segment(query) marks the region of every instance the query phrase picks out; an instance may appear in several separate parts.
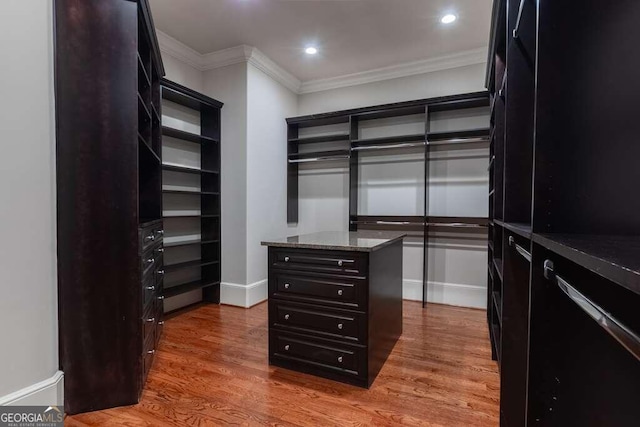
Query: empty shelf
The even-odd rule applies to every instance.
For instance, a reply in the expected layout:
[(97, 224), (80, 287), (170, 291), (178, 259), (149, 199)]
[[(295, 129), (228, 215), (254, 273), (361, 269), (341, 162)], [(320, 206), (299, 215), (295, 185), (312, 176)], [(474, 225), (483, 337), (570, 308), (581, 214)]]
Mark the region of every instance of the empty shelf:
[(203, 173), (214, 174), (220, 173), (215, 171), (210, 170), (194, 168), (171, 164), (163, 163), (162, 166), (164, 170), (179, 172), (188, 173), (199, 174)]
[(219, 264), (219, 260), (204, 260), (198, 259), (200, 260), (196, 260), (178, 263), (165, 265), (164, 268), (166, 272), (170, 272), (178, 270), (190, 268), (199, 267), (216, 264)]
[[(138, 77), (142, 79), (142, 83), (146, 84), (146, 88), (151, 86), (151, 79), (150, 79), (145, 66), (139, 53), (138, 53), (137, 57), (138, 61), (138, 72), (139, 70)], [(140, 80), (139, 83), (141, 83)]]
[(177, 247), (182, 246), (211, 244), (221, 242), (218, 240), (207, 240), (193, 239), (173, 240), (169, 240), (169, 238), (165, 238), (163, 244), (164, 247)]
[(205, 280), (198, 280), (182, 284), (164, 288), (164, 296), (167, 298), (191, 291), (215, 285), (219, 285), (221, 281)]
[(352, 147), (355, 149), (367, 147), (375, 147), (387, 145), (398, 145), (397, 149), (398, 148), (404, 148), (399, 146), (403, 144), (416, 143), (420, 143), (424, 144), (426, 139), (424, 134), (415, 134), (411, 135), (407, 135), (388, 137), (364, 139), (360, 139), (352, 141)]
[(144, 100), (140, 94), (139, 91), (137, 95), (138, 97), (138, 113), (143, 115), (142, 119), (143, 118), (146, 122), (151, 120), (151, 114), (148, 109)]
[(489, 142), (489, 137), (490, 131), (487, 127), (482, 129), (474, 129), (461, 131), (447, 132), (432, 132), (427, 135), (428, 144), (431, 145), (460, 144), (487, 143)]
[(496, 311), (499, 323), (502, 324), (501, 297), (499, 293), (494, 291), (493, 293), (492, 291), (492, 296), (494, 307)]
[(218, 142), (217, 139), (201, 135), (196, 134), (181, 130), (165, 126), (163, 126), (162, 131), (163, 135), (171, 137), (182, 140), (200, 144), (209, 142), (211, 143)]
[(502, 266), (503, 268), (503, 263), (502, 259), (498, 258), (494, 258), (493, 261), (496, 271), (501, 282), (502, 282), (503, 278), (503, 273)]
[(170, 190), (164, 189), (161, 191), (165, 194), (170, 194), (191, 195), (218, 195), (221, 193), (217, 192), (196, 191), (178, 190)]
[(504, 222), (503, 227), (508, 230), (525, 238), (530, 239), (531, 237), (531, 224), (523, 223), (512, 223)]
[(578, 234), (532, 234), (533, 241), (553, 252), (597, 274), (606, 279), (616, 283), (633, 292), (640, 294), (640, 237), (633, 236), (584, 235)]
[(143, 146), (144, 146), (143, 151), (144, 151), (151, 155), (159, 164), (161, 161), (160, 157), (157, 155), (145, 140), (139, 132), (138, 134), (139, 144)]
[(345, 141), (350, 141), (350, 134), (339, 134), (337, 135), (331, 135), (311, 137), (295, 138), (287, 140), (290, 143), (305, 144), (318, 143), (330, 142)]

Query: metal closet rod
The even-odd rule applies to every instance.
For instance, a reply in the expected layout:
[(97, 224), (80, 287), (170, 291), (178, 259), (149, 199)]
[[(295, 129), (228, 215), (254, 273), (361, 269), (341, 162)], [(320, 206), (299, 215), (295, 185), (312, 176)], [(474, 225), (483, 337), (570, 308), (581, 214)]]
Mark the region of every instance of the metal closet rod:
[(422, 142), (406, 143), (395, 144), (383, 145), (359, 146), (351, 148), (351, 151), (358, 151), (375, 150), (388, 149), (401, 148), (418, 147), (426, 145), (426, 141), (420, 141)]
[(461, 228), (487, 228), (487, 226), (480, 224), (458, 223), (419, 222), (403, 221), (351, 221), (351, 224), (376, 225), (406, 225), (431, 226), (438, 227)]

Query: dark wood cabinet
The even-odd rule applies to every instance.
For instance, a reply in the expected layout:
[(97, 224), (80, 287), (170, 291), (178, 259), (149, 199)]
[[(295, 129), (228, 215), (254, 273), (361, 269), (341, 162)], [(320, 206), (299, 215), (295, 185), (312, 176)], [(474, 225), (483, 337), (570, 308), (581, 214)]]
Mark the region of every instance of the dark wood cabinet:
[(269, 359), (271, 364), (369, 388), (402, 332), (402, 238), (387, 246), (368, 252), (269, 247)]
[(60, 368), (65, 374), (65, 411), (71, 414), (137, 403), (150, 367), (161, 330), (162, 314), (160, 300), (163, 278), (163, 225), (162, 220), (159, 86), (164, 71), (147, 1), (109, 0), (99, 1), (55, 0), (55, 97), (56, 105), (58, 308), (59, 312)]
[(640, 414), (634, 403), (640, 399), (640, 323), (637, 311), (640, 304), (640, 222), (637, 213), (640, 199), (629, 186), (640, 181), (640, 170), (632, 163), (640, 154), (640, 145), (633, 143), (639, 121), (631, 119), (639, 86), (640, 54), (634, 43), (639, 35), (640, 3), (632, 1), (608, 2), (601, 0), (588, 0), (575, 7), (562, 2), (525, 0), (495, 0), (487, 81), (492, 101), (491, 167), (488, 317), (495, 357), (501, 368), (501, 426), (615, 425), (628, 426), (637, 425)]

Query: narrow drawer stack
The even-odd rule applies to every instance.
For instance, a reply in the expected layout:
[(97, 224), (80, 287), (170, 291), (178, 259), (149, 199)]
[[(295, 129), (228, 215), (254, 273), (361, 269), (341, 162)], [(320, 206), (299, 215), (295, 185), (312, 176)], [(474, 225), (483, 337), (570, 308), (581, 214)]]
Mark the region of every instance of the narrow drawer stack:
[(269, 255), (269, 331), (270, 363), (366, 387), (369, 385), (367, 348), (368, 334), (367, 307), (368, 273), (368, 257), (367, 253), (271, 248)]
[(163, 225), (161, 219), (143, 224), (139, 230), (140, 242), (139, 246), (140, 250), (141, 279), (142, 309), (141, 325), (142, 331), (142, 373), (141, 384), (144, 384), (153, 360), (164, 322), (163, 317), (162, 289), (164, 272), (163, 267)]

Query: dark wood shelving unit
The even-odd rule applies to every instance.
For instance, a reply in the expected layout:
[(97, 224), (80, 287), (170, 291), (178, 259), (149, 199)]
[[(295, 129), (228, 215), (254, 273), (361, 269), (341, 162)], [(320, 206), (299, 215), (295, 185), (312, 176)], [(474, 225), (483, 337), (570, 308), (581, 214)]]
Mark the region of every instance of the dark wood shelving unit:
[[(162, 165), (163, 171), (185, 174), (200, 175), (200, 185), (198, 189), (191, 190), (179, 190), (163, 188), (162, 193), (166, 197), (189, 197), (188, 201), (200, 199), (200, 213), (170, 214), (171, 209), (165, 210), (163, 216), (167, 223), (167, 232), (173, 235), (177, 232), (173, 228), (176, 222), (199, 220), (200, 240), (177, 241), (172, 240), (164, 246), (168, 251), (164, 257), (171, 258), (176, 248), (200, 246), (200, 258), (196, 260), (174, 262), (164, 267), (167, 275), (163, 297), (168, 298), (199, 289), (203, 290), (203, 301), (219, 304), (220, 292), (221, 270), (220, 256), (221, 252), (221, 209), (220, 176), (221, 157), (220, 144), (221, 138), (220, 115), (223, 104), (216, 100), (201, 94), (169, 80), (163, 79), (161, 83), (163, 101), (170, 101), (192, 110), (200, 117), (200, 134), (165, 126), (161, 126), (162, 135), (199, 146), (200, 154), (200, 167), (196, 168), (168, 163)], [(183, 283), (173, 277), (174, 273), (185, 270), (199, 271), (200, 278)]]
[[(300, 163), (336, 160), (349, 160), (349, 231), (356, 231), (360, 229), (406, 231), (410, 237), (422, 238), (424, 254), (423, 265), (423, 307), (427, 299), (428, 246), (429, 233), (450, 231), (487, 234), (488, 218), (462, 217), (429, 217), (428, 195), (429, 187), (429, 156), (431, 145), (441, 150), (447, 149), (446, 145), (461, 145), (455, 148), (477, 148), (476, 144), (489, 145), (490, 128), (437, 132), (430, 132), (430, 121), (434, 113), (479, 108), (490, 108), (489, 92), (475, 92), (465, 94), (381, 105), (298, 117), (288, 118), (288, 142), (287, 220), (291, 223), (298, 222), (298, 175)], [(363, 216), (358, 214), (359, 157), (368, 151), (405, 149), (406, 148), (423, 150), (425, 158), (424, 215), (416, 216)], [(370, 138), (360, 138), (360, 124), (365, 121), (419, 115), (424, 117), (425, 129), (423, 133)], [(349, 134), (313, 137), (300, 137), (300, 129), (345, 123), (349, 128)], [(311, 143), (338, 142), (343, 140), (349, 144), (345, 149), (299, 153), (299, 144)]]
[(162, 284), (162, 244), (163, 236), (161, 178), (161, 154), (158, 138), (160, 130), (159, 118), (152, 115), (160, 90), (159, 86), (164, 70), (148, 1), (54, 1), (56, 126), (59, 346), (60, 369), (64, 372), (64, 413), (73, 414), (138, 403), (162, 332), (163, 316), (159, 301)]
[(635, 407), (640, 391), (640, 319), (637, 314), (640, 301), (640, 199), (634, 185), (640, 181), (636, 158), (640, 158), (640, 146), (632, 142), (640, 131), (640, 122), (633, 117), (640, 86), (636, 71), (640, 68), (640, 53), (633, 42), (640, 37), (640, 3), (625, 0), (614, 4), (602, 1), (582, 2), (579, 11), (554, 2), (537, 2), (533, 0), (495, 0), (486, 84), (492, 99), (490, 222), (490, 252), (494, 261), (488, 265), (488, 300), (496, 300), (487, 316), (493, 351), (501, 370), (501, 426), (566, 425), (637, 425), (638, 416)]

